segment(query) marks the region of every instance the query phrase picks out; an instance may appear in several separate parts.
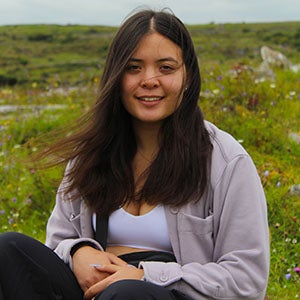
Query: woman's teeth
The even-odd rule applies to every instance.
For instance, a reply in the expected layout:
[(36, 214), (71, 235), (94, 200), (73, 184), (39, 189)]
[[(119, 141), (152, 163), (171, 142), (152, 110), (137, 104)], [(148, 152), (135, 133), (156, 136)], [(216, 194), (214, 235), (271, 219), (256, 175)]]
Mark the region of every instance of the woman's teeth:
[(161, 97), (140, 97), (139, 100), (151, 102), (152, 101), (157, 101), (161, 100)]

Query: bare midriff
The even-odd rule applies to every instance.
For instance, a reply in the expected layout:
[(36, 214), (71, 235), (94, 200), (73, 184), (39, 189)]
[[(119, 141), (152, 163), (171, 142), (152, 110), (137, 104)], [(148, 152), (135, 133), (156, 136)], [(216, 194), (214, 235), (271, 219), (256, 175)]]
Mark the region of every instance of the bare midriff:
[(151, 251), (153, 250), (148, 249), (132, 248), (133, 247), (121, 246), (110, 246), (106, 248), (106, 251), (114, 254), (118, 256), (125, 254), (133, 253), (136, 252)]

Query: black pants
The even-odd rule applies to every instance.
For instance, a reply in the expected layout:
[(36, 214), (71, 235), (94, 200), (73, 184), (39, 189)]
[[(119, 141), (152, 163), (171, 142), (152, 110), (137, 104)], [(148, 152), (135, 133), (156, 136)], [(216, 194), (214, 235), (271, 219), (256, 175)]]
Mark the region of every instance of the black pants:
[[(8, 233), (4, 233), (0, 235), (0, 300), (15, 300), (20, 299), (27, 300), (83, 300), (83, 293), (73, 273), (65, 263), (50, 249), (38, 241), (34, 239), (19, 233), (12, 232)], [(137, 280), (123, 280), (110, 285), (94, 299), (99, 300), (136, 300), (140, 299), (147, 300), (174, 300), (189, 299), (182, 295), (178, 292), (169, 290), (151, 283)]]

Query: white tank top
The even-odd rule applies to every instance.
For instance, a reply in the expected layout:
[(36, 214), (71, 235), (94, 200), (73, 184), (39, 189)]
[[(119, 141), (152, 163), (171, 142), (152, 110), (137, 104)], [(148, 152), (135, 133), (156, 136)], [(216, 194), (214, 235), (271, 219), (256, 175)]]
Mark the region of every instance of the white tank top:
[[(131, 214), (127, 212), (122, 208), (116, 210), (110, 215), (108, 225), (108, 231), (107, 246), (126, 246), (136, 248), (147, 249), (155, 251), (173, 252), (169, 236), (169, 235), (164, 208), (162, 205), (158, 205), (149, 212), (143, 215), (137, 216)], [(94, 230), (95, 228), (95, 221), (96, 217), (94, 215), (93, 218)]]

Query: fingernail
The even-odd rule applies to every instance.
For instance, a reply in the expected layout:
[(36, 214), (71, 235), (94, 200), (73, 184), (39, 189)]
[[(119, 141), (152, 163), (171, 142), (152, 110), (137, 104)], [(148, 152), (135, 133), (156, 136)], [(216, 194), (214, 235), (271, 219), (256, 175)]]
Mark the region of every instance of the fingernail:
[(103, 265), (99, 264), (90, 264), (91, 267), (96, 267), (94, 268), (98, 267), (101, 267)]

